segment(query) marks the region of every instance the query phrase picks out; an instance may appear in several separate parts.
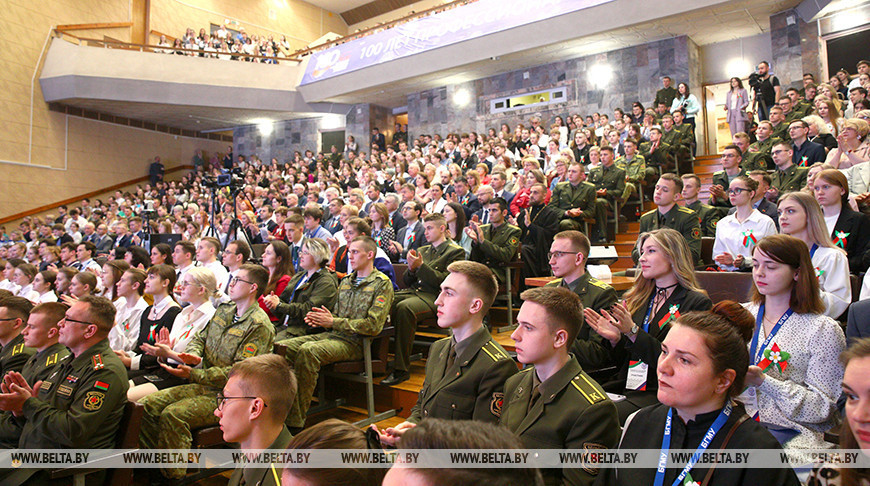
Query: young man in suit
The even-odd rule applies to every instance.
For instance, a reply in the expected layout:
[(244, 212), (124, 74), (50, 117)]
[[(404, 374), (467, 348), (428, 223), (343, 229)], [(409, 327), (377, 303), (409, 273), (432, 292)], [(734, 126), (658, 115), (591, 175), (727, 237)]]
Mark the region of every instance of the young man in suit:
[(406, 222), (406, 226), (398, 231), (396, 239), (393, 243), (399, 253), (402, 260), (406, 259), (409, 251), (416, 250), (426, 244), (423, 225), (419, 218), (422, 213), (422, 207), (420, 203), (415, 201), (409, 201), (403, 204), (402, 215)]
[[(617, 410), (600, 385), (587, 375), (569, 351), (584, 320), (580, 298), (568, 289), (556, 287), (544, 287), (526, 290), (521, 296), (524, 302), (517, 319), (518, 326), (511, 336), (516, 343), (517, 360), (521, 363), (530, 366), (507, 380), (500, 423), (520, 437), (524, 447), (531, 449), (549, 448), (582, 450), (587, 449), (606, 449), (616, 447), (619, 440), (619, 430)], [(581, 468), (549, 469), (542, 471), (548, 484), (592, 484), (599, 469), (589, 466)]]
[(500, 417), (504, 394), (504, 382), (518, 371), (516, 365), (502, 346), (495, 342), (483, 324), (483, 319), (495, 299), (497, 284), (493, 272), (483, 264), (459, 260), (448, 267), (449, 274), (441, 284), (441, 291), (436, 301), (439, 328), (450, 328), (452, 336), (435, 342), (430, 351), (422, 390), (408, 420), (398, 425), (379, 432), (383, 443), (394, 445), (403, 434), (424, 419), (438, 418), (457, 420), (476, 420), (497, 423)]

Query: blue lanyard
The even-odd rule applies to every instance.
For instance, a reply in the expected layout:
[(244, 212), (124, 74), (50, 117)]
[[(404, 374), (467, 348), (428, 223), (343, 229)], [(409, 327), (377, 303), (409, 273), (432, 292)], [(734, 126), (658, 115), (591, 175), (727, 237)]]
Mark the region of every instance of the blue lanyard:
[(781, 327), (793, 313), (793, 310), (790, 308), (781, 316), (767, 337), (763, 342), (760, 348), (757, 349), (759, 337), (763, 331), (763, 326), (762, 322), (765, 308), (764, 304), (761, 304), (756, 318), (756, 330), (751, 341), (750, 356), (753, 365), (757, 365), (761, 360), (763, 352), (770, 343)]
[[(691, 458), (673, 483), (674, 486), (680, 485), (699, 459), (701, 454), (707, 449), (715, 436), (729, 418), (732, 411), (732, 404), (728, 402), (713, 423), (704, 436), (696, 451), (692, 454)], [(670, 448), (673, 408), (670, 408), (667, 416), (659, 459), (655, 479), (654, 486), (663, 486), (665, 472), (668, 460), (668, 452)]]
[(650, 303), (645, 317), (643, 323), (643, 328), (644, 332), (648, 332), (649, 325), (649, 321), (651, 316), (655, 301), (655, 293), (650, 299)]
[(813, 257), (816, 251), (819, 247), (818, 244), (816, 244), (814, 243), (811, 248), (810, 250), (811, 258)]
[(306, 275), (301, 278), (299, 280), (294, 288), (293, 292), (292, 292), (288, 303), (292, 303), (295, 296), (295, 294), (301, 285), (302, 285), (309, 280), (309, 278), (306, 270)]

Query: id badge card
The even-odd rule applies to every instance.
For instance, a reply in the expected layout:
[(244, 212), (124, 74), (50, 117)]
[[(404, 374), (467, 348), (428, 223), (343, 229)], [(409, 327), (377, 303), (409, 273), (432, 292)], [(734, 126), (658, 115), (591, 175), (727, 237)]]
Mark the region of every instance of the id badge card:
[(635, 361), (630, 361), (629, 364), (626, 386), (626, 390), (631, 391), (646, 391), (647, 387), (648, 370), (649, 366), (640, 360)]
[(760, 421), (758, 402), (757, 391), (755, 387), (750, 386), (746, 388), (742, 394), (737, 397), (737, 400), (743, 403), (748, 416), (757, 422)]

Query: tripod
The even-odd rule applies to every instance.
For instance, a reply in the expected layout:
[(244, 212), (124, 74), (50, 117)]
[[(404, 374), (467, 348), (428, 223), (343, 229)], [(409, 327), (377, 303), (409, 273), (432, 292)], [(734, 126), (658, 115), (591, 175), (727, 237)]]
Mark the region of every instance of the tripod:
[[(226, 237), (226, 241), (220, 243), (224, 248), (235, 239), (241, 229), (242, 239), (253, 249), (253, 244), (246, 230), (238, 217), (237, 210), (236, 200), (245, 185), (241, 185), (234, 187), (230, 185), (230, 200), (232, 201), (233, 215)], [(210, 208), (210, 222), (208, 230), (206, 232), (206, 236), (212, 236), (219, 239), (219, 233), (215, 223), (215, 214), (218, 212), (217, 207), (218, 203), (217, 192), (219, 186), (210, 186), (212, 201)], [(252, 251), (250, 261), (257, 262), (260, 260), (254, 256)], [(233, 240), (229, 240), (232, 234)]]

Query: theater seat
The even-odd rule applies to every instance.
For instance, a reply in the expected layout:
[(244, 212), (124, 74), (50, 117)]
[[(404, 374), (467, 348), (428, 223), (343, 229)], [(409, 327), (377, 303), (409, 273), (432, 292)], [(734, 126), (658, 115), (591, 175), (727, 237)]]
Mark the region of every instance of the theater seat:
[(710, 298), (714, 304), (724, 300), (732, 300), (738, 302), (745, 302), (749, 301), (752, 284), (752, 274), (748, 272), (718, 272), (696, 271), (695, 273), (699, 286), (703, 289), (707, 291)]

